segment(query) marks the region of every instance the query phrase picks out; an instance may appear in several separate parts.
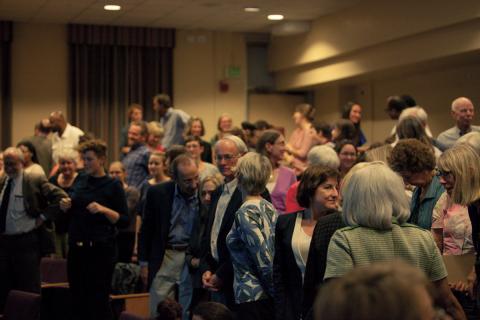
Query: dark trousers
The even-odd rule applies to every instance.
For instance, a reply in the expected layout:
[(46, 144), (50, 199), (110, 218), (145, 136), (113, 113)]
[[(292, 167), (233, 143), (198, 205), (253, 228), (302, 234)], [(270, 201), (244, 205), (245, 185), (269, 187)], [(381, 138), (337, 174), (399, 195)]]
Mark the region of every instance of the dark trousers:
[(260, 320), (275, 320), (274, 304), (272, 299), (263, 299), (256, 301), (237, 304), (235, 308), (236, 317), (237, 319)]
[(23, 291), (40, 293), (40, 245), (37, 231), (33, 231), (25, 234), (8, 236), (4, 235), (0, 235), (0, 313), (3, 313), (5, 302), (9, 291), (15, 289)]
[(117, 236), (118, 256), (118, 262), (130, 263), (132, 258), (135, 241), (135, 232), (119, 232)]
[(71, 295), (72, 315), (72, 319), (93, 320), (108, 320), (112, 319), (112, 312), (110, 307), (109, 296), (111, 289), (111, 281), (116, 260), (116, 243), (112, 241), (104, 243), (90, 243), (88, 242), (78, 243), (71, 241), (69, 245), (67, 268), (69, 282)]

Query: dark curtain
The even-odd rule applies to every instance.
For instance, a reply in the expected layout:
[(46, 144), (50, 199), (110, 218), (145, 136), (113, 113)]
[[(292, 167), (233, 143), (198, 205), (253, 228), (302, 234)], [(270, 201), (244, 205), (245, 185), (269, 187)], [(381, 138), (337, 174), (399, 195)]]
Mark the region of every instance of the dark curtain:
[(0, 127), (0, 139), (1, 149), (11, 146), (12, 116), (11, 93), (11, 43), (13, 35), (12, 34), (12, 22), (0, 21)]
[(92, 133), (97, 137), (106, 141), (109, 147), (109, 160), (118, 159), (120, 129), (128, 123), (126, 112), (130, 103), (140, 103), (144, 108), (144, 118), (149, 121), (157, 119), (152, 108), (152, 97), (158, 93), (166, 93), (172, 96), (173, 68), (173, 50), (175, 43), (175, 31), (171, 29), (159, 29), (101, 26), (69, 25), (68, 29), (69, 55), (69, 103), (68, 107), (69, 121), (86, 132)]

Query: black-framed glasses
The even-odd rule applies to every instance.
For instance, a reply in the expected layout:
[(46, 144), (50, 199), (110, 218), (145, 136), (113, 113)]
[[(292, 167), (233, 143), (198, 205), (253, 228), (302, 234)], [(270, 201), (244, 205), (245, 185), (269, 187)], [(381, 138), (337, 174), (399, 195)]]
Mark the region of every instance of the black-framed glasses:
[(438, 177), (442, 177), (444, 178), (451, 174), (451, 172), (450, 171), (442, 170), (438, 169), (440, 168), (435, 168), (435, 175)]

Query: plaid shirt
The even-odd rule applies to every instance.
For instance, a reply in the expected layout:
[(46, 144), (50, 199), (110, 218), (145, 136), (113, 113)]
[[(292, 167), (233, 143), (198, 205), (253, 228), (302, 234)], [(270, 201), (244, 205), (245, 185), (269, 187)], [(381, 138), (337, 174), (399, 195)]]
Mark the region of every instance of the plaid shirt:
[(139, 189), (141, 185), (148, 176), (148, 162), (150, 154), (149, 150), (146, 145), (142, 144), (136, 144), (132, 146), (131, 150), (125, 157), (122, 161), (123, 164), (127, 173), (126, 179), (126, 183), (130, 186), (132, 186)]

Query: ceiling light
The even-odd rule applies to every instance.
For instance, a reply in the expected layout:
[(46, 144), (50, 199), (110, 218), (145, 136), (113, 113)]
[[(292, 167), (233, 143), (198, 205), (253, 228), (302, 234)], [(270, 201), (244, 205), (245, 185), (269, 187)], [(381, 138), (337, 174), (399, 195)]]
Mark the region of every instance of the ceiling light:
[(251, 12), (251, 13), (255, 12), (259, 12), (261, 10), (257, 7), (245, 7), (244, 10), (246, 12)]
[(121, 6), (117, 5), (105, 5), (104, 8), (105, 10), (112, 11), (117, 11), (121, 10)]
[(284, 18), (284, 16), (279, 14), (270, 14), (272, 15), (268, 15), (268, 20), (272, 20), (276, 21), (283, 20)]

